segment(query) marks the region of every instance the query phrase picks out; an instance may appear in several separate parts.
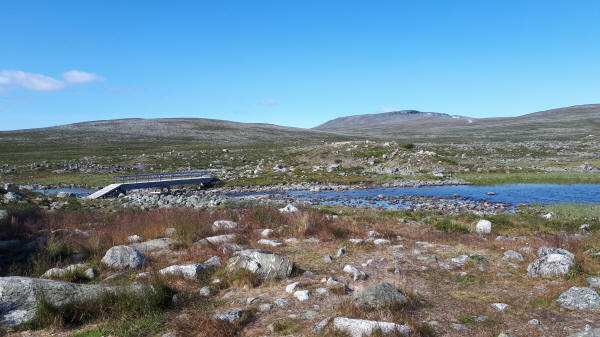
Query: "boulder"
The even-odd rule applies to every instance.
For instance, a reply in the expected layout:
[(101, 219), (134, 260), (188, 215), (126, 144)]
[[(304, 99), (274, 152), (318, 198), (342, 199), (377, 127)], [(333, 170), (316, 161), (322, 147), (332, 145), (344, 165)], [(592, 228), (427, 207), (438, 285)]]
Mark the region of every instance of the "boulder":
[(140, 251), (147, 252), (170, 249), (171, 246), (177, 242), (171, 238), (159, 238), (143, 242), (135, 243), (131, 244), (130, 246)]
[(138, 291), (142, 288), (138, 286), (133, 286), (127, 287), (79, 284), (50, 280), (16, 276), (9, 277), (0, 277), (0, 314), (2, 318), (2, 325), (7, 327), (26, 322), (34, 318), (36, 314), (38, 300), (43, 296), (46, 301), (55, 306), (62, 306), (77, 303), (89, 302), (97, 299), (103, 294), (107, 292)]
[(136, 268), (140, 268), (147, 259), (147, 257), (134, 247), (126, 246), (114, 246), (107, 251), (105, 255), (101, 260), (102, 263), (110, 267), (118, 269)]
[(409, 326), (388, 322), (383, 322), (367, 320), (346, 318), (347, 317), (336, 317), (333, 321), (333, 326), (335, 330), (339, 330), (347, 333), (352, 337), (372, 336), (377, 331), (383, 334), (396, 334), (400, 336), (409, 336), (412, 334), (412, 330)]
[(491, 233), (492, 223), (488, 220), (486, 220), (482, 219), (477, 222), (475, 229), (476, 232), (482, 234), (487, 234)]
[(236, 255), (229, 259), (228, 263), (226, 268), (230, 271), (234, 271), (240, 269), (246, 269), (257, 274), (264, 280), (272, 278), (285, 278), (291, 275), (294, 266), (293, 262), (279, 255), (266, 253), (259, 250), (252, 249), (238, 251)]
[(573, 261), (568, 255), (558, 254), (547, 254), (549, 255), (544, 255), (530, 263), (527, 269), (528, 275), (535, 277), (541, 276), (542, 277), (552, 277), (557, 276), (564, 275), (568, 273), (574, 265)]
[(237, 223), (233, 221), (223, 220), (218, 220), (214, 222), (212, 226), (212, 231), (214, 232), (224, 230), (231, 230), (239, 228)]
[(586, 287), (572, 287), (560, 295), (556, 301), (561, 307), (573, 310), (578, 310), (594, 312), (600, 309), (600, 296), (594, 289)]
[(390, 306), (391, 305), (403, 305), (408, 302), (407, 298), (401, 292), (397, 290), (395, 286), (387, 282), (383, 282), (354, 293), (353, 297), (353, 301), (356, 306), (369, 308)]
[(158, 272), (163, 275), (170, 275), (181, 276), (188, 279), (197, 279), (201, 272), (205, 269), (203, 265), (199, 264), (186, 264), (184, 265), (173, 265), (162, 269)]

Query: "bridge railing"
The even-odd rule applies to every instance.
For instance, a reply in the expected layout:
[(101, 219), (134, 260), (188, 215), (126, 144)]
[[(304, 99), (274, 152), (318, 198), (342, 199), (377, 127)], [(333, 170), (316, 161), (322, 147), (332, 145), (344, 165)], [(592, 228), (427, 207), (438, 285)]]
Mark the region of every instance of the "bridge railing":
[(118, 176), (113, 176), (114, 183), (129, 183), (136, 182), (159, 181), (165, 181), (177, 179), (190, 178), (212, 178), (213, 176), (211, 172), (207, 170), (195, 170), (197, 171), (174, 172), (166, 172), (151, 174), (126, 175)]

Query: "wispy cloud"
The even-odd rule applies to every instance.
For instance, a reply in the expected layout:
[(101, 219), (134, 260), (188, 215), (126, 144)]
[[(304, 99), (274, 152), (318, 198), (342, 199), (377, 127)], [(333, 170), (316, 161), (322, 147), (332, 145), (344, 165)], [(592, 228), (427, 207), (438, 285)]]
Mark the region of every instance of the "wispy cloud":
[(37, 91), (53, 91), (62, 89), (65, 87), (65, 83), (61, 81), (45, 75), (33, 73), (27, 73), (22, 71), (10, 70), (0, 70), (0, 86), (2, 86), (10, 88), (19, 87)]
[(105, 78), (96, 74), (75, 70), (71, 70), (61, 74), (62, 78), (68, 83), (75, 84), (79, 84), (95, 82), (105, 81)]
[(37, 91), (55, 91), (63, 89), (69, 84), (81, 84), (102, 81), (106, 79), (93, 73), (89, 73), (76, 70), (71, 70), (61, 74), (63, 80), (58, 79), (38, 73), (30, 73), (18, 70), (0, 70), (0, 89), (7, 90), (18, 88), (22, 88)]

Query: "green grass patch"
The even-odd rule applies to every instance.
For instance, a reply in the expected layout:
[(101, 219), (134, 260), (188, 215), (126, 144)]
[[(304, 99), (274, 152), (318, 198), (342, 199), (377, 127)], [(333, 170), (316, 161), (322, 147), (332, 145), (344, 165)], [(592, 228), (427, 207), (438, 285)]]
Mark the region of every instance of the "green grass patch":
[(446, 232), (461, 233), (468, 233), (470, 229), (463, 225), (456, 223), (449, 218), (443, 218), (436, 221), (435, 226), (438, 230), (441, 230)]
[(298, 321), (290, 318), (281, 318), (276, 320), (272, 323), (274, 332), (276, 332), (280, 334), (285, 335), (293, 334), (301, 330), (301, 326), (299, 325)]

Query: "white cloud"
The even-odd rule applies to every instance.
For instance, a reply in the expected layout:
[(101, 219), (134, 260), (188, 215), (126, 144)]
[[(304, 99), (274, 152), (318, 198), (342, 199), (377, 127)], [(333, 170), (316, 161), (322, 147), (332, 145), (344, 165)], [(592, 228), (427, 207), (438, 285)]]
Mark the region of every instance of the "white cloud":
[(37, 91), (52, 91), (61, 89), (65, 87), (65, 83), (59, 80), (41, 74), (31, 73), (27, 73), (22, 71), (8, 70), (0, 70), (0, 86), (4, 86), (9, 88), (16, 87), (20, 87)]
[(102, 77), (93, 73), (84, 72), (76, 70), (71, 70), (60, 74), (67, 83), (78, 84), (96, 82), (103, 81), (106, 79)]

